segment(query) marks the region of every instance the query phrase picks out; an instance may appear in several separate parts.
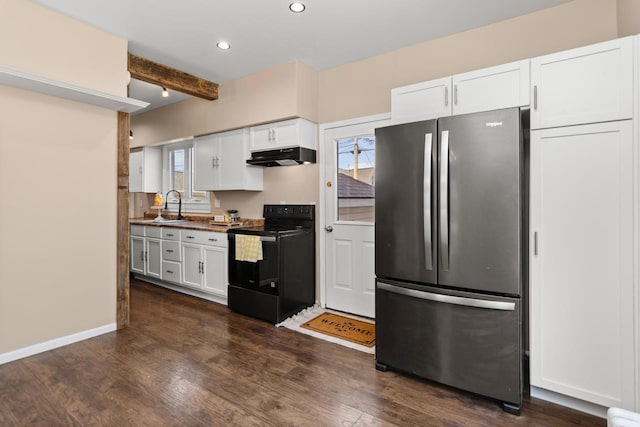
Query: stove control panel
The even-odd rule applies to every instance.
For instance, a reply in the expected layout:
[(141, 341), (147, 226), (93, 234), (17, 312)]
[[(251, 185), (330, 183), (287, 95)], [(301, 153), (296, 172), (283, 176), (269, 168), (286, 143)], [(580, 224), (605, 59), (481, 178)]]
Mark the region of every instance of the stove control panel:
[(306, 220), (313, 220), (315, 217), (315, 205), (264, 205), (263, 210), (263, 215), (265, 219), (270, 218), (286, 218)]

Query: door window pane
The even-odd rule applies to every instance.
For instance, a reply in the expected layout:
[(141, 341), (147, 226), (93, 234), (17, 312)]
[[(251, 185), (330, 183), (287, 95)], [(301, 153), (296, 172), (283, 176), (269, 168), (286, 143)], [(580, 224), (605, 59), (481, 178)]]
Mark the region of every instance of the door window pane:
[(373, 134), (337, 140), (337, 210), (337, 221), (345, 221), (374, 222), (375, 180), (375, 147)]

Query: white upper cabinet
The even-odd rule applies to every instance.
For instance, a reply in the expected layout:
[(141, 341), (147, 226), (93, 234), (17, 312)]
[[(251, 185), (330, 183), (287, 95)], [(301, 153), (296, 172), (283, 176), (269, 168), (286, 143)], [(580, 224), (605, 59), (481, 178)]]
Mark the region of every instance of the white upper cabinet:
[(451, 77), (423, 82), (398, 88), (392, 89), (391, 94), (391, 109), (392, 123), (397, 124), (438, 118), (451, 115), (451, 105), (450, 101), (451, 85)]
[(391, 106), (392, 122), (396, 124), (423, 120), (434, 119), (447, 116), (529, 105), (530, 66), (529, 59), (510, 63), (444, 78), (392, 89), (391, 94)]
[(249, 129), (246, 128), (232, 131), (198, 137), (194, 141), (194, 167), (193, 176), (195, 189), (212, 191), (225, 190), (248, 190), (261, 191), (263, 187), (263, 168), (247, 165), (246, 160), (250, 158), (249, 146)]
[(633, 37), (628, 37), (539, 57), (531, 60), (531, 97), (532, 101), (531, 118), (531, 128), (535, 129), (627, 119), (632, 118), (633, 96)]
[(256, 126), (250, 128), (250, 152), (259, 151), (300, 146), (314, 150), (316, 150), (317, 142), (317, 124), (301, 118), (296, 119), (288, 120)]
[(130, 153), (129, 179), (129, 192), (135, 192), (154, 193), (162, 190), (162, 152), (160, 148), (152, 147), (143, 147), (141, 150)]
[(452, 76), (453, 87), (452, 110), (454, 115), (463, 114), (529, 105), (530, 71), (530, 62), (528, 59)]
[(553, 128), (533, 131), (531, 136), (530, 227), (531, 385), (608, 407), (613, 406), (633, 410), (635, 405), (634, 372), (637, 367), (634, 361), (634, 258), (634, 197), (632, 120)]

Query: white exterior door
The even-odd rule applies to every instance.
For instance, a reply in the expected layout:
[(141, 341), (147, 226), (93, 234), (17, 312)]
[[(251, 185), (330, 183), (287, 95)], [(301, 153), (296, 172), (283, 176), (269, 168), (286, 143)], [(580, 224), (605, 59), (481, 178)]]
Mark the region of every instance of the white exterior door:
[(324, 275), (326, 306), (332, 309), (368, 317), (375, 318), (374, 217), (375, 152), (374, 128), (388, 124), (388, 120), (378, 120), (351, 125), (330, 128), (326, 129), (323, 136), (325, 165), (323, 187), (325, 192), (324, 227), (325, 268)]

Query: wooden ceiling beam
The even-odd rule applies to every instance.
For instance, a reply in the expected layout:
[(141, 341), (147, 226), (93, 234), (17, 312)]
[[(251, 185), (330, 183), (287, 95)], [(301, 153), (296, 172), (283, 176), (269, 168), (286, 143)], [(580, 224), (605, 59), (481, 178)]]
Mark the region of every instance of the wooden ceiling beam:
[(184, 72), (129, 53), (128, 56), (128, 70), (131, 74), (131, 78), (143, 81), (169, 89), (208, 100), (214, 100), (218, 99), (218, 84), (208, 81)]

